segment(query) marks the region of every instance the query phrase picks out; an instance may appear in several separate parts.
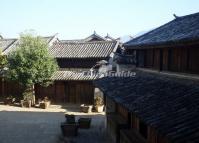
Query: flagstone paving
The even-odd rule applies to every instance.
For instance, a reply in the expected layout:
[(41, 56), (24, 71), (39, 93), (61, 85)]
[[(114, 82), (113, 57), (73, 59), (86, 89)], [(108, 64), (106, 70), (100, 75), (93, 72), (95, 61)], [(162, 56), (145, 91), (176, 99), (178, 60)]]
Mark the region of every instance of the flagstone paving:
[[(0, 105), (0, 143), (14, 143), (12, 142), (19, 143), (85, 143), (106, 143), (111, 142), (107, 136), (105, 129), (105, 117), (104, 113), (91, 113), (91, 114), (79, 112), (79, 106), (67, 106), (53, 105), (48, 109), (30, 108), (26, 108), (16, 107), (12, 106)], [(79, 129), (78, 137), (70, 138), (64, 138), (61, 133), (60, 126), (61, 122), (65, 121), (64, 113), (67, 112), (70, 114), (75, 114), (77, 119), (81, 117), (92, 117), (91, 129)]]

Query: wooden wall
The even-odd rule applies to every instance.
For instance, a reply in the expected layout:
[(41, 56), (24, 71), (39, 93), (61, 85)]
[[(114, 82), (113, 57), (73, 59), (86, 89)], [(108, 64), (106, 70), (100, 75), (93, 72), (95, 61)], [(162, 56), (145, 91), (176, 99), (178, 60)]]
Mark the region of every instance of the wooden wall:
[(162, 63), (163, 61), (162, 66), (162, 70), (166, 70), (166, 71), (170, 68), (168, 67), (169, 63), (169, 51), (166, 47), (166, 49), (163, 49), (163, 55), (162, 59), (163, 57)]
[(154, 50), (147, 49), (146, 51), (145, 58), (145, 64), (147, 68), (152, 68), (153, 67), (154, 59)]
[[(147, 135), (146, 142), (149, 143), (169, 143), (169, 140), (165, 137), (158, 133), (156, 129), (146, 124), (147, 126)], [(141, 122), (139, 118), (139, 116), (138, 118), (135, 114), (131, 113), (131, 128), (138, 132), (139, 132), (140, 136), (141, 135), (140, 132), (141, 128), (140, 130), (140, 122)], [(142, 140), (144, 139), (142, 135), (141, 139), (142, 137), (141, 141)]]
[(139, 120), (136, 116), (135, 114), (131, 113), (131, 128), (133, 128), (139, 130)]
[(106, 97), (106, 111), (107, 115), (109, 113), (115, 113), (116, 111), (116, 103), (111, 99), (107, 96)]
[(117, 105), (117, 112), (123, 119), (124, 117), (124, 120), (128, 122), (129, 118), (128, 110), (122, 106), (118, 104)]
[(150, 68), (158, 70), (160, 69), (160, 51), (162, 50), (158, 49), (145, 49), (143, 50), (138, 50), (136, 54), (137, 56), (137, 66), (140, 67), (146, 68)]
[(91, 58), (79, 59), (81, 58), (77, 59), (73, 58), (68, 59), (64, 58), (57, 58), (57, 61), (60, 68), (91, 68), (95, 65), (96, 65), (97, 62), (101, 60), (108, 60), (108, 58)]
[(199, 73), (199, 46), (196, 47), (196, 46), (191, 49), (193, 50), (189, 49), (188, 52), (189, 53), (188, 60), (189, 58), (188, 64), (188, 68), (190, 72), (195, 73)]
[[(43, 87), (39, 85), (35, 85), (35, 91), (36, 99), (42, 98), (40, 99), (42, 99), (46, 96), (52, 100), (53, 102), (62, 103), (76, 103), (93, 104), (94, 98), (94, 87), (91, 81), (70, 81), (66, 82), (62, 81), (56, 81), (55, 83), (47, 87)], [(0, 97), (13, 95), (11, 96), (17, 96), (22, 98), (22, 96), (24, 89), (21, 85), (15, 82), (6, 81), (5, 80), (3, 84), (1, 80), (0, 85)]]
[(2, 83), (2, 81), (3, 83), (2, 78), (0, 78), (0, 97), (4, 96), (3, 95), (3, 87)]
[(137, 50), (136, 54), (137, 66), (140, 67), (145, 67), (145, 51), (143, 50)]
[(187, 47), (178, 47), (154, 48), (139, 50), (137, 50), (137, 66), (139, 67), (150, 68), (156, 70), (160, 70), (176, 72), (190, 73), (199, 74), (199, 62), (198, 58), (199, 54), (199, 46), (197, 45), (193, 46)]
[(46, 96), (47, 96), (55, 102), (74, 103), (80, 103), (89, 104), (93, 104), (94, 96), (94, 87), (91, 81), (55, 81), (55, 83), (48, 87), (43, 87), (38, 85), (35, 87), (36, 91), (36, 97), (39, 98), (43, 98)]
[(20, 97), (18, 98), (22, 97), (22, 94), (24, 90), (24, 88), (19, 84), (16, 82), (8, 81), (4, 80), (3, 82), (1, 78), (0, 81), (0, 95), (1, 97), (6, 96), (11, 96)]

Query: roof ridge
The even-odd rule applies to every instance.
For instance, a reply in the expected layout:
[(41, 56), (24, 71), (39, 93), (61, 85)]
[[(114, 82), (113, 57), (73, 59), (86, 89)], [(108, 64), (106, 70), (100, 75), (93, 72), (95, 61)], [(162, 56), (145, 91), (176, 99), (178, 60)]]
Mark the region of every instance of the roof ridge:
[(178, 18), (174, 19), (162, 25), (147, 32), (146, 33), (139, 36), (130, 40), (123, 44), (126, 46), (128, 46), (128, 43), (132, 43), (130, 42), (138, 39), (139, 39), (139, 38), (147, 35), (153, 32), (154, 31), (155, 31), (170, 23), (176, 20), (178, 20), (176, 19)]
[(197, 13), (188, 14), (188, 15), (179, 16), (178, 18), (183, 18), (192, 16), (199, 15), (199, 12), (195, 12)]
[(67, 44), (72, 44), (70, 45), (79, 44), (92, 44), (96, 43), (94, 44), (105, 43), (115, 43), (118, 41), (93, 41), (89, 42), (76, 42), (78, 43), (73, 42), (69, 43), (71, 42), (57, 42), (53, 44), (57, 44), (62, 45)]
[(126, 43), (123, 44), (126, 46), (130, 46), (128, 44), (132, 43), (131, 42), (141, 38), (142, 37), (143, 37), (150, 34), (155, 31), (156, 31), (165, 26), (175, 21), (181, 20), (181, 19), (193, 16), (199, 15), (199, 12), (196, 13), (183, 16), (178, 16), (180, 17), (175, 18), (172, 20), (168, 22), (167, 22), (164, 24), (158, 27), (151, 30), (146, 33), (139, 36), (131, 40), (126, 42)]
[(4, 39), (0, 39), (1, 41), (10, 40), (19, 40), (16, 38), (2, 38)]

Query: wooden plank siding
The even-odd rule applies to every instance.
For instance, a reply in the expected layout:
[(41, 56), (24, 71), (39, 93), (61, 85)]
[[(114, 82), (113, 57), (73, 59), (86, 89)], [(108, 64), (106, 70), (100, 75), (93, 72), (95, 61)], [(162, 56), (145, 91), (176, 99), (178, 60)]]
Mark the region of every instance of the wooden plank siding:
[(145, 60), (145, 67), (149, 68), (153, 68), (154, 58), (154, 50), (153, 49), (151, 50), (152, 49), (147, 49), (146, 52), (145, 57), (146, 55)]
[(35, 89), (36, 89), (36, 97), (39, 98), (43, 98), (46, 96), (47, 96), (55, 102), (60, 103), (58, 102), (71, 103), (76, 103), (93, 104), (94, 96), (94, 87), (91, 81), (55, 81), (55, 83), (54, 84), (49, 86), (50, 87), (44, 87), (37, 85)]
[(131, 128), (133, 128), (137, 130), (139, 130), (139, 120), (136, 116), (135, 114), (131, 113)]
[(129, 118), (128, 110), (124, 108), (124, 107), (119, 104), (117, 104), (117, 112), (123, 119), (124, 117), (124, 120), (128, 122)]
[(106, 114), (113, 113), (117, 112), (116, 111), (116, 106), (117, 106), (115, 102), (107, 96), (106, 97)]
[(138, 50), (137, 53), (137, 65), (138, 67), (149, 68), (157, 70), (160, 70), (160, 49), (146, 49), (144, 50)]
[(155, 48), (147, 49), (137, 50), (137, 67), (155, 69), (153, 70), (179, 72), (186, 73), (190, 73), (199, 74), (199, 62), (198, 58), (199, 52), (199, 46), (195, 45), (197, 46), (183, 47), (175, 47), (159, 48)]
[(132, 132), (133, 131), (130, 132), (134, 134), (132, 134), (131, 139), (134, 135), (135, 137), (136, 135), (137, 141), (139, 138), (140, 142), (155, 143), (169, 143), (168, 139), (163, 136), (157, 132), (157, 130), (155, 128), (148, 125), (147, 126), (147, 138), (145, 138), (141, 135), (140, 130), (140, 121), (139, 117), (138, 117), (133, 113), (131, 113), (131, 130), (132, 130), (134, 131)]
[(140, 67), (145, 67), (145, 51), (143, 50), (137, 50), (136, 54), (137, 56), (136, 55), (137, 62), (137, 66)]
[[(54, 102), (61, 103), (76, 103), (93, 104), (94, 98), (94, 87), (91, 81), (55, 81), (55, 83), (47, 87), (43, 87), (39, 85), (35, 85), (35, 91), (36, 99), (42, 99), (47, 96), (50, 99)], [(24, 89), (21, 85), (16, 82), (6, 81), (2, 82), (1, 80), (0, 85), (0, 97), (5, 96), (11, 96), (9, 95), (15, 96), (22, 97), (22, 96)]]
[(24, 93), (24, 88), (19, 83), (11, 81), (8, 81), (4, 80), (2, 89), (3, 91), (4, 96), (11, 96), (9, 95), (15, 96), (22, 97), (23, 91)]
[(56, 59), (58, 64), (60, 68), (91, 68), (95, 65), (96, 65), (97, 62), (103, 60), (108, 60), (108, 58), (83, 58), (85, 59), (78, 58), (80, 59), (74, 58), (58, 58)]
[(154, 49), (154, 59), (153, 68), (157, 70), (160, 70), (160, 49)]
[(192, 73), (197, 73), (198, 75), (199, 71), (199, 58), (198, 60), (199, 56), (198, 58), (199, 52), (199, 45), (194, 47), (188, 50), (190, 51), (188, 51), (189, 55), (188, 60), (189, 58), (188, 66), (188, 70)]
[(1, 77), (0, 79), (0, 97), (4, 96), (3, 95), (3, 81)]
[(168, 50), (168, 58), (169, 56), (168, 65), (168, 70), (171, 71), (178, 72), (191, 73), (198, 74), (199, 72), (199, 61), (198, 59), (199, 51), (198, 47), (194, 47), (196, 46), (192, 47), (188, 47), (182, 48), (178, 47), (174, 48)]

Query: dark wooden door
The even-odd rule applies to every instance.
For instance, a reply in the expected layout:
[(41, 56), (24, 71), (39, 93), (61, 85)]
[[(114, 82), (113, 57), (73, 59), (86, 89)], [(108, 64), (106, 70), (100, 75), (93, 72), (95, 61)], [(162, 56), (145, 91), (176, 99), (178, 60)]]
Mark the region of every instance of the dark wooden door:
[(92, 83), (88, 82), (84, 81), (86, 82), (76, 81), (67, 81), (69, 82), (65, 82), (65, 99), (64, 101), (68, 103), (72, 103), (85, 104), (91, 104), (93, 103), (94, 93), (94, 85), (93, 87)]
[(56, 95), (55, 101), (58, 102), (67, 102), (64, 100), (66, 100), (65, 96), (66, 98), (65, 91), (65, 84), (62, 82), (57, 82), (56, 85), (55, 95)]
[(76, 84), (72, 83), (70, 84), (69, 85), (69, 102), (72, 103), (77, 103), (76, 100), (76, 92), (77, 94), (76, 89)]

